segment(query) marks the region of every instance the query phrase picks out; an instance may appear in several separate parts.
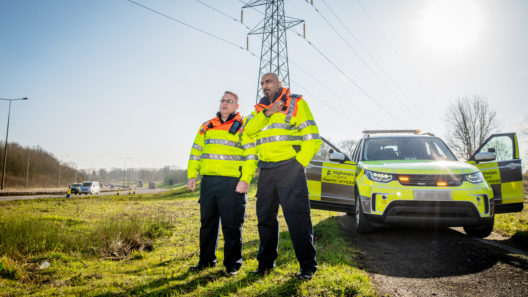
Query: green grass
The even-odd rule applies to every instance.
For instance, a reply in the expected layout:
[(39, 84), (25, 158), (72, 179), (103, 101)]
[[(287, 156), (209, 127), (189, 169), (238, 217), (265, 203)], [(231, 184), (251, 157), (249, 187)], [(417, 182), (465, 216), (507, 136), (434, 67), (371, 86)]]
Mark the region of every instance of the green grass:
[[(256, 222), (254, 188), (250, 194), (244, 226), (243, 266), (237, 277), (227, 277), (222, 274), (222, 265), (197, 273), (188, 273), (188, 267), (198, 262), (199, 206), (196, 193), (189, 193), (183, 186), (157, 195), (78, 197), (70, 199), (48, 199), (0, 202), (0, 296), (16, 296), (29, 295), (38, 296), (61, 295), (104, 296), (324, 296), (371, 296), (375, 295), (366, 273), (356, 267), (355, 258), (358, 253), (347, 240), (347, 235), (340, 229), (336, 213), (324, 211), (313, 211), (312, 216), (319, 269), (313, 280), (305, 282), (298, 281), (295, 276), (299, 269), (283, 217), (280, 213), (280, 244), (276, 270), (264, 277), (254, 277), (248, 273), (258, 266), (256, 255), (259, 243)], [(223, 239), (221, 235), (217, 255), (219, 264), (223, 259)], [(52, 265), (46, 269), (38, 269), (45, 260)]]
[(523, 211), (518, 213), (498, 214), (495, 216), (495, 220), (494, 231), (498, 232), (504, 235), (511, 236), (511, 240), (522, 246), (528, 246), (528, 203), (525, 203), (524, 206)]
[(522, 246), (528, 246), (528, 181), (525, 175), (524, 180), (524, 204), (523, 211), (518, 213), (498, 214), (495, 216), (495, 220), (494, 231), (498, 232), (504, 235), (511, 236), (511, 240)]

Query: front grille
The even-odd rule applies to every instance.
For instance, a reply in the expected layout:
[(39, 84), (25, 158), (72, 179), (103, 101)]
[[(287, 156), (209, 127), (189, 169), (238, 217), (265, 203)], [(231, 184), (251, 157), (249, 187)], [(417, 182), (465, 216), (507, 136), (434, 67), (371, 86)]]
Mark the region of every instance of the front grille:
[(446, 218), (469, 218), (480, 217), (474, 205), (469, 202), (461, 202), (415, 201), (393, 201), (384, 212), (389, 216), (412, 217)]
[[(438, 182), (446, 182), (446, 186), (450, 186), (451, 187), (456, 186), (460, 186), (464, 179), (464, 175), (459, 174), (457, 175), (395, 175), (401, 185), (408, 186), (423, 186), (434, 187), (438, 186)], [(403, 181), (399, 178), (406, 177), (409, 179), (407, 181)]]

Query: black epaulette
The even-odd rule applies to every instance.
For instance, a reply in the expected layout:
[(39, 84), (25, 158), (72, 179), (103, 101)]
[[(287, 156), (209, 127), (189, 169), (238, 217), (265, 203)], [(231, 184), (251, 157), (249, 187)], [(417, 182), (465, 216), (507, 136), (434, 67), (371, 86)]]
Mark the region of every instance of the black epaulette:
[(293, 98), (298, 98), (302, 96), (303, 95), (295, 94), (290, 94), (290, 97)]

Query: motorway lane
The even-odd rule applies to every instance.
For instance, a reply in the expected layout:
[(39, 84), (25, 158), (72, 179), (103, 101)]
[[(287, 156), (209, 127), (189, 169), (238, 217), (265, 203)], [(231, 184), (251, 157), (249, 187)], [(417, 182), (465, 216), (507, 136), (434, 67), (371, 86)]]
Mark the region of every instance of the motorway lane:
[[(0, 196), (0, 201), (21, 200), (35, 199), (44, 198), (63, 198), (67, 195), (65, 194), (58, 195), (54, 194), (48, 194), (44, 195), (31, 195), (9, 196)], [(168, 191), (168, 189), (156, 189), (140, 188), (136, 188), (136, 194), (150, 194)], [(117, 189), (106, 192), (102, 192), (98, 195), (116, 195)], [(125, 190), (121, 190), (121, 195), (128, 194), (128, 189), (123, 189)], [(72, 197), (81, 196), (86, 196), (84, 195), (72, 194)], [(102, 190), (109, 190), (107, 187)]]

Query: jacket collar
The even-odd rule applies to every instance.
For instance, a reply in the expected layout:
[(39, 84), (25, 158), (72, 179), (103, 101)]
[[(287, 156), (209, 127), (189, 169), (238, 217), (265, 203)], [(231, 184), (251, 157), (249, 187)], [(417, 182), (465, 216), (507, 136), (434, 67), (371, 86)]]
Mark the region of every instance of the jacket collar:
[(269, 100), (266, 96), (262, 97), (257, 105), (260, 105), (264, 107), (268, 107), (274, 102), (278, 100), (283, 100), (283, 98), (286, 102), (288, 98), (289, 99), (290, 90), (286, 88), (282, 87), (275, 93), (273, 101), (271, 103)]

